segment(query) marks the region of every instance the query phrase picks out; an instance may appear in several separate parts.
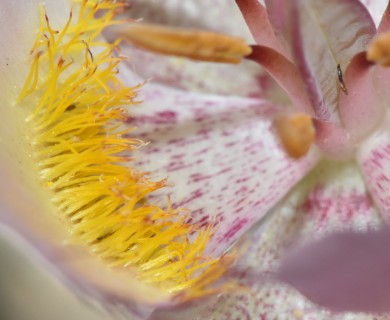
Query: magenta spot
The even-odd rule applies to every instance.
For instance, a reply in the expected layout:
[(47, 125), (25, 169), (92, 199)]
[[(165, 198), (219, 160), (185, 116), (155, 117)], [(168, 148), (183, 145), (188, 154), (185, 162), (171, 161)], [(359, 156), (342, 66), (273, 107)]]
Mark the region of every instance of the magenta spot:
[(238, 143), (236, 142), (228, 142), (230, 143), (226, 143), (225, 146), (227, 148), (229, 148), (234, 146)]
[(202, 135), (208, 137), (211, 131), (211, 128), (208, 128), (204, 127), (200, 129), (197, 132), (198, 135)]
[(208, 147), (204, 147), (206, 148), (203, 148), (200, 150), (194, 153), (195, 156), (204, 154), (208, 152), (209, 148)]
[(235, 195), (240, 195), (240, 194), (244, 195), (248, 193), (248, 187), (244, 186), (242, 186), (242, 187), (235, 191)]
[(203, 190), (202, 189), (198, 189), (191, 192), (190, 192), (189, 196), (184, 199), (184, 200), (180, 202), (175, 204), (175, 207), (183, 207), (187, 205), (191, 202), (203, 196), (204, 194)]
[(223, 131), (222, 132), (222, 136), (231, 136), (233, 133), (230, 131), (225, 130)]
[(158, 112), (153, 115), (149, 116), (131, 116), (126, 119), (126, 122), (130, 124), (134, 124), (136, 125), (148, 123), (156, 125), (163, 124), (176, 124), (177, 122), (177, 115), (175, 111), (167, 110), (159, 112)]
[(242, 218), (244, 219), (237, 219), (237, 220), (224, 235), (223, 235), (221, 240), (225, 241), (229, 241), (231, 238), (235, 236), (237, 232), (238, 232), (247, 224), (248, 220), (247, 218)]
[(185, 164), (181, 162), (182, 163), (170, 163), (167, 167), (166, 169), (169, 173), (181, 170), (187, 169), (193, 166), (193, 164), (189, 163), (190, 164)]
[(180, 159), (184, 157), (186, 155), (183, 153), (179, 154), (172, 155), (172, 159)]
[[(236, 207), (242, 204), (246, 199), (247, 198), (242, 198), (238, 200), (234, 205)], [(236, 211), (239, 211), (237, 208)]]
[(241, 178), (240, 178), (235, 181), (237, 184), (244, 183), (250, 180), (250, 177), (243, 177)]

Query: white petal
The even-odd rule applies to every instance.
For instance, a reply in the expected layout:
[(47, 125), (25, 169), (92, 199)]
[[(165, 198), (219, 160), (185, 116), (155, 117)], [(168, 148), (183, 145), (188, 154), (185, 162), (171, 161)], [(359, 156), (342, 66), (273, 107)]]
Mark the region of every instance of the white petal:
[(142, 90), (144, 102), (132, 117), (131, 124), (140, 127), (134, 134), (146, 141), (151, 141), (150, 145), (140, 149), (135, 155), (143, 169), (151, 172), (156, 179), (167, 177), (173, 187), (164, 189), (160, 194), (159, 201), (165, 201), (167, 194), (171, 194), (174, 205), (191, 209), (193, 220), (205, 223), (217, 221), (216, 234), (209, 246), (209, 250), (218, 254), (225, 250), (251, 226), (260, 219), (306, 174), (319, 159), (316, 151), (299, 161), (295, 161), (287, 157), (275, 137), (272, 126), (272, 117), (280, 111), (279, 107), (260, 100), (210, 95), (201, 95), (174, 90), (148, 83)]
[(390, 119), (389, 114), (387, 114), (378, 130), (363, 142), (358, 152), (357, 157), (367, 184), (371, 192), (371, 194), (383, 217), (388, 222), (390, 218), (390, 139), (390, 130), (389, 132)]
[(369, 11), (376, 25), (377, 26), (378, 26), (386, 7), (389, 1), (385, 0), (360, 0), (367, 8)]

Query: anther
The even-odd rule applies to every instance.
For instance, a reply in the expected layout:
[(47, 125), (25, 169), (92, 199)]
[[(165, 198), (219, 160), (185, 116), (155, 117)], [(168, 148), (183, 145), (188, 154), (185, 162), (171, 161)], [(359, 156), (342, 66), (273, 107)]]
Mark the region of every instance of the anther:
[(275, 124), (279, 138), (288, 155), (293, 158), (299, 158), (307, 154), (315, 139), (315, 129), (311, 117), (305, 114), (298, 113), (290, 116), (283, 116), (276, 119)]
[(381, 34), (374, 38), (371, 42), (368, 48), (366, 58), (367, 56), (367, 60), (377, 63), (385, 67), (389, 67), (390, 65), (390, 32), (386, 32), (386, 33)]
[(219, 33), (162, 26), (151, 24), (135, 23), (130, 25), (115, 27), (114, 32), (116, 32), (126, 40), (134, 45), (143, 49), (162, 54), (179, 56), (202, 61), (207, 61), (231, 63), (239, 63), (242, 58), (250, 54), (252, 50), (242, 39), (235, 37)]

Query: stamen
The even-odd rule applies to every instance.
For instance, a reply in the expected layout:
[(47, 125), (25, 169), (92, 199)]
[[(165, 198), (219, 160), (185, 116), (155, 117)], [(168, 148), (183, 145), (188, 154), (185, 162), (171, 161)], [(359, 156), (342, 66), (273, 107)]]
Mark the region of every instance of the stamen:
[(275, 123), (278, 135), (288, 155), (294, 158), (299, 158), (307, 154), (315, 139), (315, 129), (311, 117), (305, 114), (298, 114), (300, 113), (287, 117), (288, 116), (283, 116), (277, 119), (276, 119)]
[(381, 34), (374, 38), (371, 42), (368, 48), (367, 53), (367, 60), (374, 62), (381, 65), (385, 67), (389, 67), (390, 65), (390, 32), (386, 32), (386, 33)]
[(151, 24), (138, 23), (134, 23), (130, 25), (122, 25), (112, 29), (125, 39), (136, 46), (146, 50), (162, 54), (174, 55), (202, 61), (231, 63), (235, 64), (240, 62), (242, 58), (250, 54), (252, 50), (242, 39), (235, 37), (213, 32), (194, 30), (190, 30)]

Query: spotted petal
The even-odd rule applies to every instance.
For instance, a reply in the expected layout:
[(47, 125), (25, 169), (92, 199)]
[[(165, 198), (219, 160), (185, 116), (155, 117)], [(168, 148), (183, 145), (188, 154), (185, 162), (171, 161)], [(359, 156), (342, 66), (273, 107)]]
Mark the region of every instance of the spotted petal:
[[(334, 314), (327, 310), (317, 306), (310, 302), (302, 295), (293, 289), (275, 281), (274, 276), (288, 248), (301, 246), (316, 239), (320, 239), (337, 230), (370, 230), (381, 225), (382, 221), (368, 193), (358, 167), (352, 163), (340, 164), (323, 162), (284, 198), (252, 232), (244, 237), (244, 246), (247, 252), (239, 259), (239, 263), (232, 275), (236, 277), (240, 283), (250, 289), (220, 296), (217, 301), (210, 301), (208, 307), (204, 310), (194, 309), (197, 315), (193, 320), (208, 319), (271, 319), (275, 318), (286, 319), (307, 319), (326, 320), (330, 319), (343, 320), (353, 319), (364, 320), (374, 320), (374, 315), (348, 313)], [(189, 311), (160, 313), (156, 319), (162, 320), (186, 318)]]
[[(162, 140), (154, 139), (155, 145), (142, 153), (134, 154), (137, 159), (145, 159), (146, 170), (159, 169), (153, 166), (147, 167), (148, 162), (164, 164), (160, 169), (164, 169), (168, 166), (170, 170), (158, 170), (160, 176), (171, 175), (175, 168), (182, 176), (181, 181), (185, 181), (185, 187), (175, 186), (172, 198), (176, 206), (188, 207), (193, 213), (192, 218), (199, 222), (215, 221), (217, 225), (216, 234), (207, 250), (218, 256), (223, 252), (252, 224), (263, 216), (313, 165), (318, 158), (315, 153), (297, 163), (288, 159), (281, 150), (272, 132), (270, 119), (279, 109), (257, 100), (190, 94), (161, 87), (159, 93), (152, 84), (149, 89), (145, 89), (145, 99), (151, 99), (149, 106), (158, 105), (151, 113), (146, 106), (141, 130), (137, 132), (137, 137), (143, 133), (145, 139), (152, 140), (153, 136), (148, 136), (147, 131), (156, 134), (156, 130), (165, 131), (166, 135), (158, 135)], [(2, 201), (1, 222), (13, 231), (28, 244), (28, 250), (38, 256), (47, 268), (58, 274), (61, 279), (69, 284), (77, 291), (88, 294), (110, 304), (122, 304), (136, 316), (147, 317), (154, 308), (172, 303), (172, 296), (137, 280), (126, 271), (108, 269), (104, 263), (93, 256), (82, 246), (70, 243), (64, 247), (63, 240), (68, 238), (62, 225), (50, 214), (54, 205), (48, 202), (48, 196), (41, 188), (32, 168), (23, 162), (32, 150), (21, 148), (16, 138), (27, 133), (23, 129), (23, 118), (18, 118), (18, 109), (12, 109), (11, 103), (15, 100), (16, 92), (3, 96), (2, 113), (11, 121), (1, 128), (2, 140), (1, 193)], [(33, 39), (20, 37), (16, 45), (25, 44), (26, 58), (2, 55), (2, 60), (5, 64), (4, 78), (9, 81), (8, 88), (16, 87), (16, 91), (21, 89), (19, 74), (14, 69), (26, 59)], [(37, 16), (32, 16), (27, 24), (20, 24), (21, 34), (30, 34), (38, 25)], [(174, 110), (173, 114), (168, 113), (168, 120), (178, 117), (171, 131), (158, 126), (163, 118), (162, 125), (166, 125), (167, 105)], [(134, 81), (129, 70), (121, 69), (120, 73), (130, 82)], [(263, 186), (253, 179), (253, 172), (264, 176)], [(181, 148), (184, 154), (183, 165), (177, 152)], [(213, 185), (211, 178), (221, 178), (221, 182)], [(50, 23), (56, 29), (58, 21), (51, 18)], [(48, 6), (49, 15), (58, 8)], [(252, 121), (250, 117), (263, 119), (257, 122)], [(10, 18), (16, 11), (8, 10)], [(179, 179), (175, 178), (171, 182), (178, 184)], [(272, 180), (276, 176), (280, 178), (276, 181)], [(189, 150), (186, 144), (193, 145)], [(202, 200), (207, 196), (209, 202)], [(17, 45), (13, 50), (20, 50)], [(61, 11), (67, 9), (65, 4)], [(28, 71), (20, 69), (20, 73)], [(147, 125), (152, 122), (153, 127)], [(213, 149), (218, 142), (218, 147)]]
[(220, 253), (226, 249), (256, 221), (260, 220), (290, 189), (311, 169), (318, 159), (318, 155), (316, 151), (300, 161), (295, 161), (287, 157), (275, 137), (271, 118), (280, 111), (279, 107), (260, 100), (188, 93), (150, 84), (143, 89), (144, 106), (130, 120), (131, 124), (138, 125), (141, 138), (152, 143), (149, 147), (140, 149), (137, 158), (142, 159), (140, 165), (149, 170), (153, 169), (153, 174), (160, 178), (167, 177), (174, 186), (161, 194), (162, 198), (170, 193), (176, 206), (186, 207), (192, 211), (194, 221), (207, 222), (217, 221), (216, 235), (209, 247), (210, 251)]

